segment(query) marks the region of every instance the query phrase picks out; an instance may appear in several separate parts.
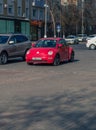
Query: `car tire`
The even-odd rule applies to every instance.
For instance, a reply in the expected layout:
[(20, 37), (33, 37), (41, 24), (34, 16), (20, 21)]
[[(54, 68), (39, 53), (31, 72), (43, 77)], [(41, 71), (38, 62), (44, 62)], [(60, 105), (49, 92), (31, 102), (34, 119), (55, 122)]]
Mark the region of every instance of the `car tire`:
[(0, 56), (0, 64), (6, 64), (8, 60), (8, 56), (6, 52), (2, 52)]
[(27, 65), (32, 65), (32, 63), (27, 62)]
[(74, 44), (77, 44), (77, 41), (75, 39)]
[(58, 66), (60, 63), (60, 56), (58, 55), (56, 55), (54, 59), (53, 65), (56, 66)]
[(27, 49), (22, 57), (23, 61), (27, 60), (26, 59), (26, 54), (28, 50), (29, 49)]
[(91, 44), (89, 48), (89, 49), (94, 50), (96, 49), (96, 46), (93, 44)]
[(25, 55), (22, 57), (23, 61), (25, 61)]
[(79, 41), (75, 41), (75, 44), (79, 44)]
[(69, 62), (73, 62), (74, 60), (74, 53), (73, 50), (70, 56)]

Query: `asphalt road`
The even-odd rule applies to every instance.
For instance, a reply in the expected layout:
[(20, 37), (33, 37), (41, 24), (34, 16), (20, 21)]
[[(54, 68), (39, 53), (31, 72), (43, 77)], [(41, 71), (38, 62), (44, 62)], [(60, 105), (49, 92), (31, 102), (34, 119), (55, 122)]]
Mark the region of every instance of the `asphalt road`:
[(5, 65), (0, 65), (0, 130), (96, 130), (96, 51), (86, 49), (85, 45), (81, 43), (81, 44), (77, 45), (73, 45), (75, 52), (75, 61), (71, 63), (63, 63), (59, 66), (43, 65), (35, 65), (29, 66), (24, 62), (20, 59), (11, 60)]

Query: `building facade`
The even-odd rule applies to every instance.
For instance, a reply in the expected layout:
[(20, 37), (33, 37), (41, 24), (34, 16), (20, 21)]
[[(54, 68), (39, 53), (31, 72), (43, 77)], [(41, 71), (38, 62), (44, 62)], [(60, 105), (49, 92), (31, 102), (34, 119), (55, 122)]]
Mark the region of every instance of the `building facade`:
[(44, 23), (45, 25), (44, 20), (45, 16), (44, 18), (45, 13), (45, 9), (44, 4), (45, 4), (45, 0), (30, 0), (31, 3), (29, 4), (31, 5), (30, 10), (30, 28), (31, 40), (36, 40), (44, 36)]
[(26, 11), (28, 10), (26, 9), (30, 7), (27, 6), (29, 5), (28, 0), (25, 2), (27, 2), (26, 5), (24, 1), (23, 3), (24, 0), (0, 0), (0, 33), (21, 33), (25, 34), (29, 36), (30, 34), (30, 27), (29, 20), (27, 16), (25, 18), (25, 15), (28, 15)]
[(0, 33), (21, 33), (26, 34), (29, 38), (30, 36), (31, 40), (36, 40), (42, 37), (43, 37), (44, 33), (44, 27), (45, 21), (44, 23), (45, 7), (45, 0), (0, 0)]

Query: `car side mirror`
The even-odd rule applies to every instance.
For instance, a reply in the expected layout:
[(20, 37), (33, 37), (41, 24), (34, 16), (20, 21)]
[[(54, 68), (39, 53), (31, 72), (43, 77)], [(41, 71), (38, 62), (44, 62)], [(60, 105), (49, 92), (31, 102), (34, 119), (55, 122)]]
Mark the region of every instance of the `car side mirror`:
[(14, 44), (16, 42), (12, 41), (9, 41), (9, 44)]
[(58, 44), (58, 48), (64, 47), (63, 46), (63, 44)]
[(35, 43), (32, 43), (32, 47), (35, 47), (36, 46)]

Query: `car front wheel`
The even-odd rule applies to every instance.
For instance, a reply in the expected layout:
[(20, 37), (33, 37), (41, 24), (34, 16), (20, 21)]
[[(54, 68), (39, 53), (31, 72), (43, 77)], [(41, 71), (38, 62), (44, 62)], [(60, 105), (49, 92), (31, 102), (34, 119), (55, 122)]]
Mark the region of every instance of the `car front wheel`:
[(89, 48), (92, 50), (95, 50), (96, 48), (96, 46), (93, 44), (91, 44)]
[(56, 66), (58, 66), (60, 63), (60, 56), (58, 55), (56, 55), (54, 59), (53, 65)]
[(0, 56), (0, 64), (6, 64), (8, 60), (8, 57), (6, 53), (4, 52), (2, 52)]
[(75, 61), (74, 60), (74, 52), (72, 52), (69, 60), (71, 62)]

